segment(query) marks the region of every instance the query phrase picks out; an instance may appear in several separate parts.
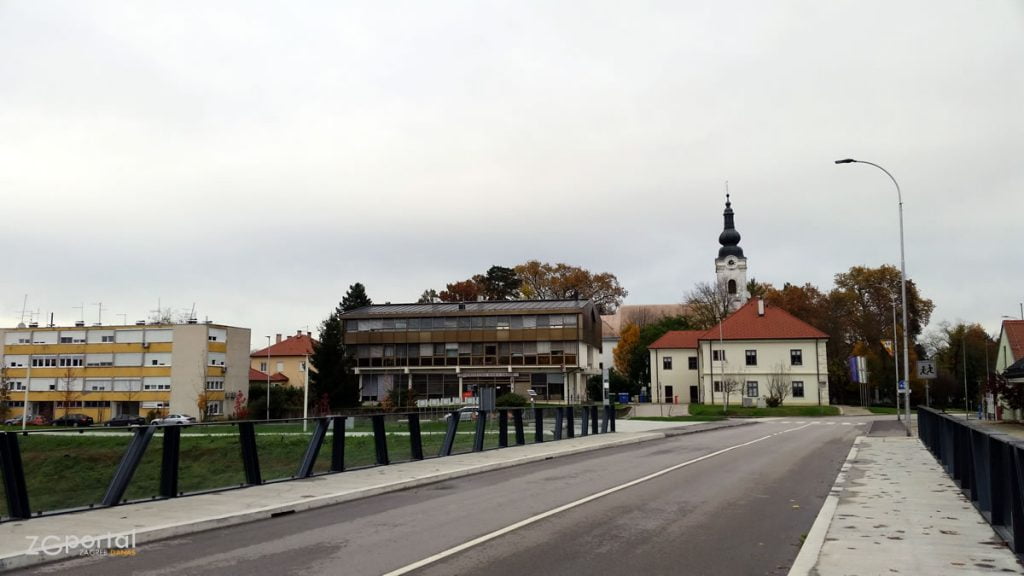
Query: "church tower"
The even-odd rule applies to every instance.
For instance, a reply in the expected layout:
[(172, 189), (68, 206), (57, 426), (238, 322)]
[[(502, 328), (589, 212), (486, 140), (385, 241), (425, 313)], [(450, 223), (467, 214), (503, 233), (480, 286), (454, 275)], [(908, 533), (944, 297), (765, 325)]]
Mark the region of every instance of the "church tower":
[(724, 212), (724, 228), (719, 237), (719, 242), (722, 246), (719, 250), (718, 257), (715, 261), (716, 269), (717, 283), (727, 291), (731, 299), (731, 310), (734, 311), (743, 305), (750, 297), (746, 287), (747, 283), (747, 261), (739, 244), (741, 237), (734, 224), (734, 216), (728, 192)]

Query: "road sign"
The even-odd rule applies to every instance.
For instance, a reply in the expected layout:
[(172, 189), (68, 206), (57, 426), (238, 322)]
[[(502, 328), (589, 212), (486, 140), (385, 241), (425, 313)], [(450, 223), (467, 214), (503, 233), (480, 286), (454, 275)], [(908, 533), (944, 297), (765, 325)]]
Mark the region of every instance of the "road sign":
[(902, 392), (906, 390), (906, 383), (903, 379), (898, 382), (898, 390)]
[(917, 377), (923, 379), (936, 379), (936, 368), (933, 360), (923, 360), (921, 361), (917, 361)]

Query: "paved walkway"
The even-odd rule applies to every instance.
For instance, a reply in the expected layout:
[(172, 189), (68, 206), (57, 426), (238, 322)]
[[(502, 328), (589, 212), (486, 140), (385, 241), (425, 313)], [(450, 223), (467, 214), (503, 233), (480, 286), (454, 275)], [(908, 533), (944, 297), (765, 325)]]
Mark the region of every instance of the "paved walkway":
[(917, 437), (906, 437), (901, 422), (878, 421), (871, 436), (858, 438), (797, 559), (789, 574), (822, 576), (918, 574), (926, 575), (1024, 574), (1024, 568), (1013, 553), (963, 494)]

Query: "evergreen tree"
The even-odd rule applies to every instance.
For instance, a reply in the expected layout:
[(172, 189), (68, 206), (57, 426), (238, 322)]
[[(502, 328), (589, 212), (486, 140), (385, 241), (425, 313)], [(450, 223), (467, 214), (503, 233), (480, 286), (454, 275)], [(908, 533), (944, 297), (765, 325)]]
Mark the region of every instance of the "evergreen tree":
[(372, 305), (372, 301), (367, 294), (364, 285), (358, 282), (350, 286), (342, 300), (340, 307), (340, 312), (347, 312), (359, 308)]
[(342, 337), (341, 305), (320, 326), (319, 341), (314, 343), (313, 354), (310, 359), (315, 371), (310, 370), (310, 396), (316, 398), (327, 397), (331, 407), (337, 408), (357, 405), (359, 400), (358, 389), (358, 382), (352, 370), (353, 363), (346, 351)]

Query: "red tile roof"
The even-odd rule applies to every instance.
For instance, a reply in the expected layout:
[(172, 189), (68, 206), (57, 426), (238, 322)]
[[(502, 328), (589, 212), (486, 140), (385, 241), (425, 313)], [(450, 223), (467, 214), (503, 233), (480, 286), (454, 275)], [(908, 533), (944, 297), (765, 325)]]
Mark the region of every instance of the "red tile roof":
[[(266, 383), (268, 377), (267, 373), (249, 367), (249, 382), (261, 382)], [(279, 372), (269, 376), (271, 382), (287, 382), (289, 378)]]
[(762, 317), (758, 313), (758, 300), (754, 298), (724, 320), (720, 325), (716, 325), (701, 336), (699, 340), (718, 340), (720, 337), (725, 340), (784, 339), (828, 339), (828, 334), (799, 319), (780, 308), (764, 303), (765, 313)]
[(705, 332), (701, 330), (687, 330), (683, 331), (671, 331), (667, 332), (660, 338), (651, 344), (647, 349), (696, 349), (700, 337)]
[(270, 357), (300, 356), (312, 355), (314, 339), (307, 334), (300, 334), (298, 335), (292, 335), (281, 341), (270, 346), (253, 352), (249, 355), (252, 357), (264, 357), (268, 356), (268, 350)]
[(1002, 326), (1004, 333), (1005, 333), (1011, 349), (1012, 355), (1014, 360), (1018, 360), (1024, 357), (1024, 320), (1004, 320)]

